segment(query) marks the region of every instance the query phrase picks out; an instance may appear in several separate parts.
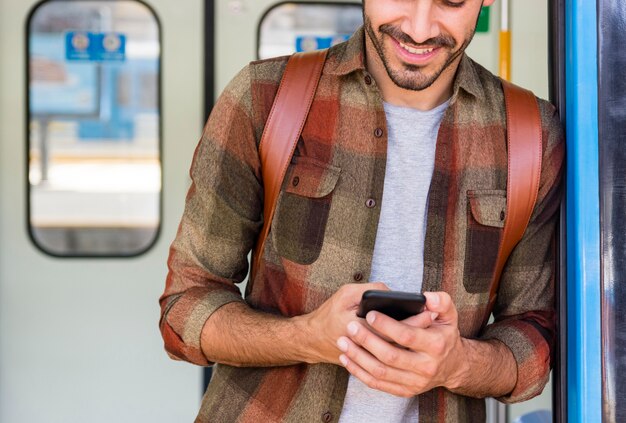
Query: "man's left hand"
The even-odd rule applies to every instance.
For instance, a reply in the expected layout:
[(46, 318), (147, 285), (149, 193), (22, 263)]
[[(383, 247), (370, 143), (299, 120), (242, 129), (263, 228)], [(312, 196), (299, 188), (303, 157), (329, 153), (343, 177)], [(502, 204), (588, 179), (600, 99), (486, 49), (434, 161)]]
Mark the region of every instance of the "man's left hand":
[[(387, 392), (398, 396), (409, 397), (417, 395), (439, 386), (454, 389), (459, 385), (466, 363), (464, 359), (464, 341), (458, 330), (458, 314), (450, 296), (443, 292), (425, 294), (427, 300), (425, 312), (402, 321), (397, 321), (379, 312), (370, 312), (367, 316), (368, 326), (354, 320), (348, 324), (349, 337), (340, 337), (336, 342), (343, 353), (340, 359), (348, 371), (371, 388)], [(382, 338), (390, 339), (391, 343)]]

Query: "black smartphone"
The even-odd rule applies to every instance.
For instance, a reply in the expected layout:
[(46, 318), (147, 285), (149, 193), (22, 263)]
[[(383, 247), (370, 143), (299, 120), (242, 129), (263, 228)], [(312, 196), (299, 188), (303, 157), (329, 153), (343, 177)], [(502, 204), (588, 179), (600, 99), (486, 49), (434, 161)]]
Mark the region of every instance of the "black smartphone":
[(368, 290), (363, 293), (357, 314), (358, 317), (364, 318), (369, 311), (375, 310), (384, 314), (396, 320), (403, 320), (414, 315), (421, 313), (424, 309), (427, 300), (423, 294), (396, 291)]

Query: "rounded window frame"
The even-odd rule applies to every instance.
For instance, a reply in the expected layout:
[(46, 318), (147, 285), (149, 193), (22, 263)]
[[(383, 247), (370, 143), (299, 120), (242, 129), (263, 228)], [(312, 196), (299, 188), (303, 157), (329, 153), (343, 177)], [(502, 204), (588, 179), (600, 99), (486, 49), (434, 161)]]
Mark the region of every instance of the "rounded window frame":
[(160, 170), (158, 200), (158, 222), (152, 234), (150, 240), (144, 247), (129, 253), (59, 253), (48, 249), (39, 242), (34, 232), (34, 226), (32, 222), (32, 203), (31, 198), (33, 186), (30, 181), (30, 169), (32, 138), (31, 121), (32, 116), (30, 86), (31, 88), (31, 71), (30, 67), (31, 55), (31, 25), (38, 11), (44, 6), (51, 3), (70, 2), (79, 3), (83, 1), (93, 4), (94, 0), (41, 0), (32, 6), (29, 11), (24, 26), (24, 34), (25, 46), (24, 63), (25, 81), (24, 86), (25, 112), (24, 117), (25, 139), (25, 163), (24, 170), (25, 174), (26, 204), (26, 229), (29, 239), (36, 249), (47, 256), (63, 259), (126, 259), (139, 258), (152, 250), (161, 238), (163, 223), (163, 202), (164, 172), (165, 174), (163, 155), (163, 76), (162, 72), (163, 66), (163, 28), (161, 20), (155, 9), (150, 4), (143, 0), (104, 0), (111, 3), (119, 1), (132, 2), (143, 6), (151, 16), (157, 29), (156, 39), (158, 43), (159, 49), (156, 59), (157, 76), (156, 81), (157, 90), (156, 101), (156, 108), (158, 112), (157, 133), (157, 141), (156, 145)]

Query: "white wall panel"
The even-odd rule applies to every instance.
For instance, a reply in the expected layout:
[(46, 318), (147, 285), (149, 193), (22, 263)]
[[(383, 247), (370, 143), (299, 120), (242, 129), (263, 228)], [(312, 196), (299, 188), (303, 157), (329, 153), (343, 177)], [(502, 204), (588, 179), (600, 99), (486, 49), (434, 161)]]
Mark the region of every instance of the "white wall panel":
[(167, 253), (181, 214), (188, 182), (187, 172), (202, 126), (202, 0), (185, 0), (185, 7), (168, 0), (149, 0), (161, 21), (163, 58), (162, 108), (163, 130), (164, 202), (161, 238), (150, 252), (136, 259), (54, 259), (39, 252), (28, 239), (26, 221), (25, 47), (24, 30), (28, 12), (35, 2), (1, 0), (0, 5), (0, 194), (2, 208), (0, 214), (0, 421), (13, 423), (48, 422), (78, 423), (91, 422), (155, 422), (192, 421), (200, 405), (201, 370), (191, 365), (174, 362), (165, 354), (158, 328), (159, 309), (157, 301), (164, 285)]

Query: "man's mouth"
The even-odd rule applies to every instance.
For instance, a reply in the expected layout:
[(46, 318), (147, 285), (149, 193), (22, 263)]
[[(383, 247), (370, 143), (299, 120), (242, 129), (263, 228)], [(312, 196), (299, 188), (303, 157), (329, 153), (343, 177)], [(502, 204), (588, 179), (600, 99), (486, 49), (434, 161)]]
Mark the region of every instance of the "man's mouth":
[(436, 47), (426, 48), (415, 48), (398, 41), (398, 43), (401, 47), (407, 51), (412, 54), (419, 55), (425, 55), (430, 53), (434, 51)]

